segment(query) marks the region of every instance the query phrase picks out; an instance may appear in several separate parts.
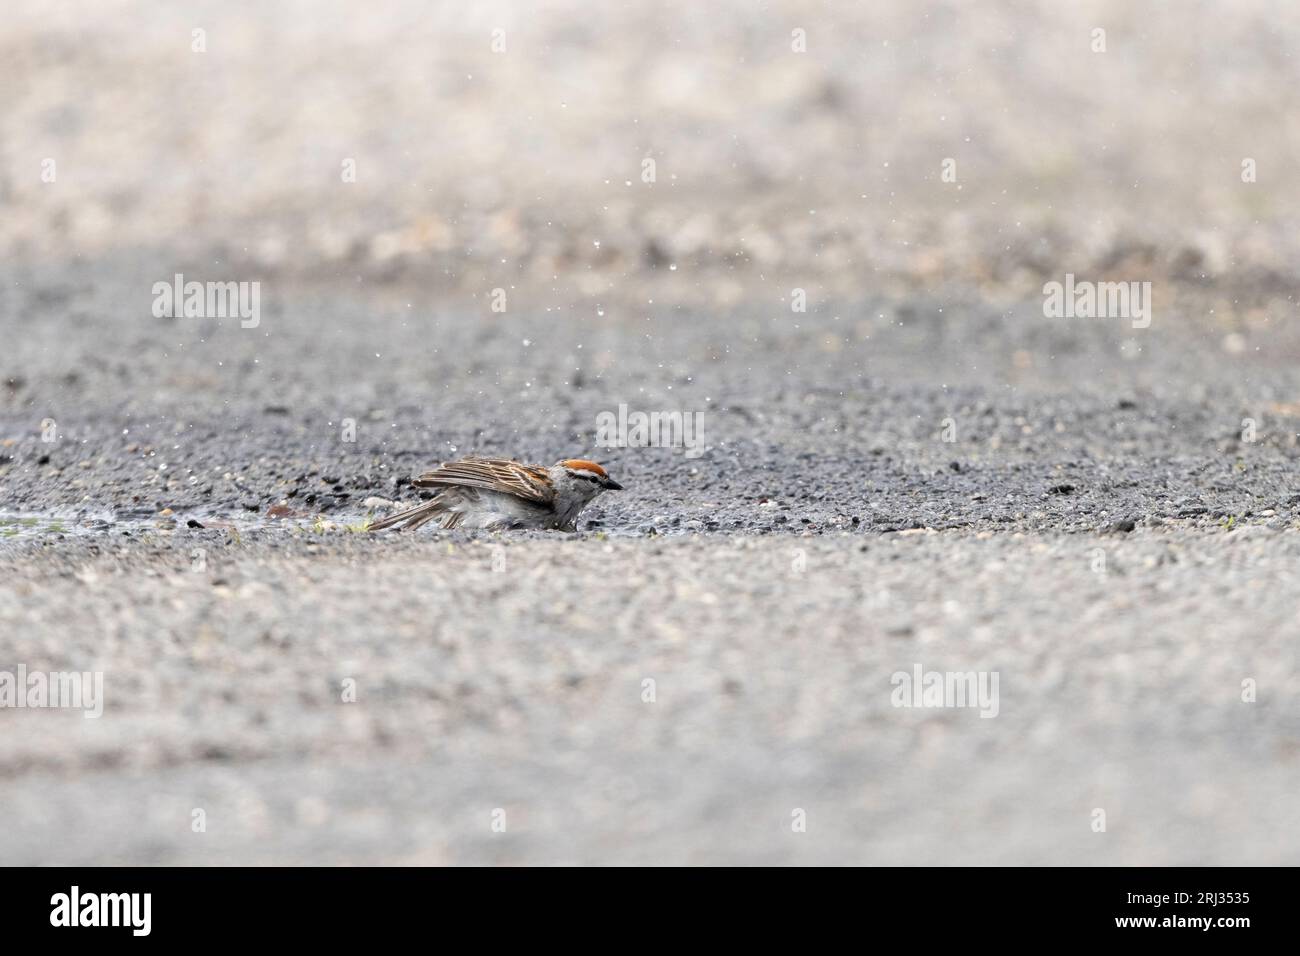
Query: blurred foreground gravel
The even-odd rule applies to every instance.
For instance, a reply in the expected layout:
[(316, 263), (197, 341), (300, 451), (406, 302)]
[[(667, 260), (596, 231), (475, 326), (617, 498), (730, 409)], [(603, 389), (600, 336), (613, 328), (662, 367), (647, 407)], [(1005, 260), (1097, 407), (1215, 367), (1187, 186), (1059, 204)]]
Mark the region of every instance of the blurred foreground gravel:
[[(4, 585), (6, 644), (31, 666), (104, 668), (107, 710), (99, 721), (47, 710), (6, 714), (0, 793), (12, 823), (1, 840), (6, 863), (261, 863), (1295, 863), (1297, 722), (1293, 704), (1296, 534), (1259, 530), (1224, 535), (1172, 531), (1106, 542), (1108, 574), (1092, 571), (1093, 538), (1057, 535), (890, 535), (882, 537), (532, 541), (508, 544), (332, 539), (277, 548), (250, 541), (193, 574), (184, 541), (127, 546), (68, 575), (40, 575)], [(971, 710), (909, 710), (890, 706), (890, 674), (917, 664), (940, 670), (997, 670), (1001, 710), (990, 720)], [(1242, 677), (1258, 681), (1259, 701), (1240, 702)], [(191, 809), (205, 809), (208, 832), (190, 833)], [(1095, 807), (1107, 811), (1107, 833), (1089, 831)], [(343, 679), (357, 680), (357, 702), (340, 702)], [(807, 811), (807, 833), (791, 833), (793, 809)], [(490, 830), (495, 808), (506, 810), (507, 833)], [(492, 570), (496, 547), (505, 547), (505, 573)], [(642, 701), (645, 679), (655, 680), (655, 702)], [(791, 571), (797, 548), (807, 570)]]

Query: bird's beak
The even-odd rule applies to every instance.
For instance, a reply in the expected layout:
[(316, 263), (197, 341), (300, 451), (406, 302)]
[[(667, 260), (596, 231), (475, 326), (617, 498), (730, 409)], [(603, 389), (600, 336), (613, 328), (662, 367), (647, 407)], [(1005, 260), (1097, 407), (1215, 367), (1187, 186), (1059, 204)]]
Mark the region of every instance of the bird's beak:
[(614, 491), (625, 490), (622, 485), (610, 478), (606, 478), (603, 483), (604, 490), (616, 490)]

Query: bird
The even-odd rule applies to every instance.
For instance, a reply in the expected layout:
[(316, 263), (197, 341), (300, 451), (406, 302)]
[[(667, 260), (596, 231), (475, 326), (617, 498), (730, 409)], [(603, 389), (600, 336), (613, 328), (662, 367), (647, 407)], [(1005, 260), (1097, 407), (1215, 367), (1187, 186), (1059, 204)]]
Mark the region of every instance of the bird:
[(577, 516), (591, 501), (604, 492), (623, 490), (623, 486), (611, 478), (600, 464), (584, 459), (564, 459), (549, 468), (506, 459), (471, 456), (446, 463), (411, 480), (414, 487), (440, 489), (435, 497), (415, 507), (376, 521), (367, 530), (378, 531), (401, 525), (410, 532), (435, 519), (443, 529), (513, 530), (526, 529), (576, 531)]

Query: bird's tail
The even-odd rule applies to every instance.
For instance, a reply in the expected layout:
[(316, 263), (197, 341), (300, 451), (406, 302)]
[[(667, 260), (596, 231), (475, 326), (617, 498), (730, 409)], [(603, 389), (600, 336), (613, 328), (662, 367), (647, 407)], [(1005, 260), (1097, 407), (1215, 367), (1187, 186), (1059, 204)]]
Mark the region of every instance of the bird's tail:
[(443, 502), (438, 498), (434, 498), (415, 507), (384, 518), (369, 525), (368, 531), (381, 531), (399, 525), (405, 524), (404, 531), (413, 531), (429, 521), (439, 516), (443, 511)]

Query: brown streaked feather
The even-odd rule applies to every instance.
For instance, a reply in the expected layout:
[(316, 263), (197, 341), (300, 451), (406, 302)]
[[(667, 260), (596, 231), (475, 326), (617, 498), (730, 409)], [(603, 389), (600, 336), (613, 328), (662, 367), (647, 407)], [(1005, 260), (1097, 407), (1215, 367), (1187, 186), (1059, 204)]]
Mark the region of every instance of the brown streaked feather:
[(475, 488), (513, 495), (527, 500), (550, 505), (554, 496), (554, 490), (545, 469), (536, 465), (526, 465), (512, 460), (477, 457), (472, 456), (456, 461), (443, 463), (439, 468), (421, 475), (411, 483), (417, 487), (448, 487), (457, 486)]
[[(430, 521), (439, 520), (444, 528), (454, 527), (454, 524), (448, 523), (448, 517), (453, 517), (448, 515), (439, 507), (429, 508), (426, 512), (411, 519), (402, 530), (407, 532), (414, 531)], [(459, 514), (453, 516), (459, 518)]]
[(394, 514), (373, 522), (368, 526), (367, 531), (380, 531), (401, 524), (405, 523), (403, 530), (410, 530), (440, 516), (443, 509), (443, 503), (437, 497), (411, 508)]

